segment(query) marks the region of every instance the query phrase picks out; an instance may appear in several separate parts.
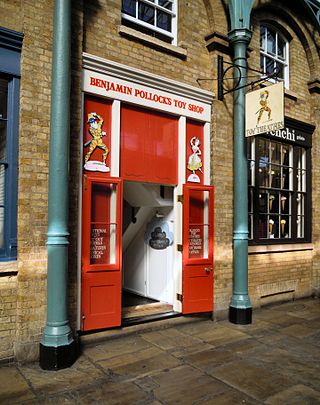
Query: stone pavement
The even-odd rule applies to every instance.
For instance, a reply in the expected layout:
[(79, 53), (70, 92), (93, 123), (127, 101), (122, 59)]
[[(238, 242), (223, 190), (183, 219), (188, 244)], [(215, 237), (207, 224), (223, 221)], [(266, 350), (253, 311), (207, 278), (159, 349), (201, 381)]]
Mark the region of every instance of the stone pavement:
[(183, 405), (257, 404), (284, 405), (320, 404), (320, 299), (309, 298), (253, 311), (253, 324), (245, 326), (234, 325), (226, 321), (213, 322), (207, 318), (188, 323), (184, 317), (165, 323), (154, 323), (144, 327), (129, 329), (115, 336), (91, 335), (83, 339), (84, 345), (82, 354), (71, 368), (55, 372), (41, 370), (37, 364), (0, 366), (0, 404), (103, 404), (158, 405), (162, 404)]

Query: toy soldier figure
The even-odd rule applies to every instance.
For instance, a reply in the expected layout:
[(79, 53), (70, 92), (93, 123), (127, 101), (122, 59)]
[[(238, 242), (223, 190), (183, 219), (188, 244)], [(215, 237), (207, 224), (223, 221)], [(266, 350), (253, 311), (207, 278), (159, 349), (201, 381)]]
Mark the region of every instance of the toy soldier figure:
[(102, 129), (103, 122), (104, 122), (103, 118), (96, 113), (93, 112), (88, 114), (88, 119), (87, 123), (89, 124), (89, 132), (92, 137), (92, 139), (85, 143), (84, 147), (90, 146), (89, 150), (85, 157), (85, 163), (87, 163), (91, 156), (94, 151), (97, 147), (103, 150), (103, 163), (106, 164), (106, 161), (109, 151), (107, 147), (103, 142), (102, 139), (106, 134)]

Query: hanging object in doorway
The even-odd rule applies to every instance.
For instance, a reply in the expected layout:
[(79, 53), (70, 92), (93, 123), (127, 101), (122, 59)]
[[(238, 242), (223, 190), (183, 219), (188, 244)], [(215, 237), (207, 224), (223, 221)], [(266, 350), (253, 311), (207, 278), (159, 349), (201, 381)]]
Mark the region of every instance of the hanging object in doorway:
[(170, 231), (169, 223), (158, 218), (159, 217), (154, 217), (151, 221), (147, 226), (147, 229), (145, 233), (145, 242), (152, 248), (156, 250), (163, 250), (172, 245), (173, 243), (173, 232)]
[(203, 173), (201, 168), (202, 166), (202, 161), (200, 157), (201, 153), (200, 146), (200, 140), (196, 137), (192, 137), (190, 141), (190, 145), (192, 150), (192, 154), (190, 155), (189, 155), (187, 168), (193, 173), (188, 176), (187, 182), (188, 181), (189, 182), (200, 183), (200, 179), (198, 175), (195, 173), (198, 169), (201, 173)]
[[(104, 142), (102, 138), (106, 136), (106, 132), (102, 130), (104, 119), (99, 115), (95, 112), (90, 112), (88, 116), (87, 124), (89, 124), (89, 132), (92, 138), (84, 144), (84, 148), (90, 147), (88, 151), (85, 156), (85, 160), (84, 169), (90, 171), (109, 172), (110, 168), (106, 164), (106, 160), (109, 152), (108, 148)], [(97, 148), (103, 150), (102, 158), (102, 162), (94, 160), (90, 160), (92, 154)]]

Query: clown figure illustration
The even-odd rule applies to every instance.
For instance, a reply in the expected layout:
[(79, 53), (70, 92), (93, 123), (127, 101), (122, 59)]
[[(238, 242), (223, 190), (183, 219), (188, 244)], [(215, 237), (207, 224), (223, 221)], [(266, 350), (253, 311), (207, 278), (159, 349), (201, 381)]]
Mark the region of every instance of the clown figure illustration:
[[(89, 141), (84, 144), (84, 148), (89, 146), (89, 150), (85, 156), (85, 163), (84, 167), (86, 170), (107, 172), (111, 170), (106, 165), (106, 161), (109, 151), (106, 145), (102, 139), (106, 134), (102, 129), (104, 119), (99, 115), (95, 112), (93, 112), (88, 114), (88, 118), (87, 122), (89, 125), (89, 132), (92, 137)], [(96, 149), (97, 147), (103, 151), (102, 158), (102, 163), (94, 161), (89, 161), (92, 154)]]
[(193, 153), (189, 155), (187, 167), (193, 173), (188, 177), (188, 181), (193, 182), (201, 182), (199, 176), (195, 173), (198, 169), (202, 174), (202, 161), (200, 157), (201, 155), (200, 144), (200, 140), (196, 137), (192, 137), (190, 141), (190, 145)]
[(265, 90), (260, 92), (260, 98), (259, 103), (261, 107), (260, 108), (257, 112), (259, 114), (257, 120), (257, 125), (259, 124), (261, 119), (264, 112), (267, 112), (268, 114), (268, 120), (270, 120), (271, 114), (272, 111), (268, 105), (268, 103), (269, 91)]

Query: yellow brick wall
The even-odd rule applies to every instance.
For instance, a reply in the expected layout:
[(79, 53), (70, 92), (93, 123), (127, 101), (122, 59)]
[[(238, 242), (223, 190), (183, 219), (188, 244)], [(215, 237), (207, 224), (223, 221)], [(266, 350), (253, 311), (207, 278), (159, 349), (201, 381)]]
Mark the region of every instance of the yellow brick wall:
[(5, 277), (0, 277), (0, 359), (9, 359), (13, 357), (13, 341), (15, 340), (16, 330), (16, 322), (17, 302), (16, 298), (17, 282), (16, 277), (12, 276)]
[[(19, 142), (18, 209), (18, 228), (17, 232), (18, 246), (18, 276), (0, 277), (1, 315), (1, 324), (0, 359), (14, 356), (19, 359), (36, 358), (38, 350), (38, 344), (45, 321), (46, 295), (46, 249), (45, 245), (47, 229), (47, 191), (49, 147), (50, 99), (53, 1), (35, 2), (27, 1), (0, 1), (0, 26), (20, 32), (24, 34), (21, 63)], [(1, 272), (5, 272), (7, 266), (2, 262)], [(10, 264), (8, 262), (7, 268), (10, 272)]]

